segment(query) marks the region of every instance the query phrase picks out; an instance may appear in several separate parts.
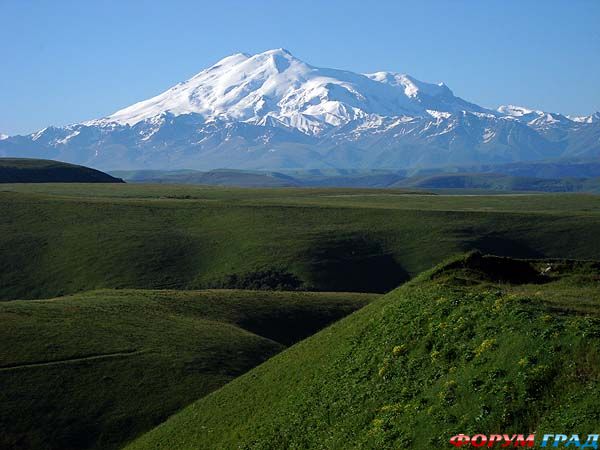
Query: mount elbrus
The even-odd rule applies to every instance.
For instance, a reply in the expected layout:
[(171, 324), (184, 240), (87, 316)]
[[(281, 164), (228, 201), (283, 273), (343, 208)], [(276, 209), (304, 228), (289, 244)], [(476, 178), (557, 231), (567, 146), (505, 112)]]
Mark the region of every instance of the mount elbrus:
[(572, 117), (514, 106), (502, 106), (494, 111), (458, 98), (446, 85), (422, 82), (404, 74), (385, 72), (366, 74), (315, 67), (305, 63), (282, 48), (254, 55), (236, 54), (225, 58), (191, 78), (150, 99), (132, 105), (104, 118), (61, 127), (49, 127), (27, 136), (4, 137), (0, 141), (0, 156), (32, 157), (54, 159), (106, 169), (147, 168), (187, 168), (204, 170), (218, 168), (262, 169), (361, 168), (406, 168), (485, 163), (489, 164), (550, 159), (594, 158), (600, 156), (600, 113), (582, 117)]

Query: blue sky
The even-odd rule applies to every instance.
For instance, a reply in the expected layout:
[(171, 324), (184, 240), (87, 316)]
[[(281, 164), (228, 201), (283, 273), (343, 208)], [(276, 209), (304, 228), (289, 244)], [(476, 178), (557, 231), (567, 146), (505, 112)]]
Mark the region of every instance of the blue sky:
[(587, 114), (600, 109), (600, 0), (538, 1), (520, 0), (372, 1), (250, 1), (135, 1), (64, 1), (0, 0), (0, 132), (15, 134), (100, 117), (135, 102), (157, 94), (225, 56), (239, 51), (253, 53), (282, 46), (310, 64), (366, 72), (386, 70), (408, 73), (424, 81), (445, 82), (457, 95), (489, 108), (508, 103), (573, 114)]

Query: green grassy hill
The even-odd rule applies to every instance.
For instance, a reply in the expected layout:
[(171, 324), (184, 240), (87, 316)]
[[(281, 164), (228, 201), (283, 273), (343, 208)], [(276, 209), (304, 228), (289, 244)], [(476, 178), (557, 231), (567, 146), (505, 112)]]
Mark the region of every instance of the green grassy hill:
[(190, 406), (126, 448), (135, 450), (319, 448), (430, 449), (452, 448), (448, 440), (457, 433), (554, 433), (562, 430), (584, 434), (597, 432), (600, 404), (600, 263), (564, 261), (521, 261), (470, 254), (428, 272), (359, 311), (280, 354)]
[(275, 172), (222, 169), (205, 172), (190, 170), (161, 171), (157, 170), (127, 170), (110, 172), (115, 176), (122, 178), (128, 182), (164, 184), (191, 184), (254, 187), (299, 187), (392, 188), (404, 188), (444, 190), (455, 189), (496, 192), (600, 192), (600, 179), (598, 175), (598, 164), (591, 161), (587, 163), (561, 164), (524, 164), (459, 168), (428, 169), (409, 172), (384, 170), (320, 170), (292, 171), (284, 173)]
[(228, 169), (218, 169), (205, 172), (190, 170), (168, 171), (154, 171), (150, 170), (146, 171), (115, 171), (114, 174), (130, 182), (174, 184), (191, 184), (224, 186), (253, 187), (286, 187), (299, 186), (301, 183), (297, 180), (289, 176), (276, 172), (268, 172), (248, 171)]
[(0, 158), (0, 183), (54, 183), (58, 182), (65, 183), (123, 183), (123, 180), (111, 176), (103, 172), (88, 167), (50, 160), (19, 158)]
[(490, 173), (459, 173), (457, 174), (439, 174), (413, 177), (401, 180), (391, 186), (396, 187), (432, 189), (459, 189), (501, 191), (528, 191), (551, 192), (600, 192), (600, 178), (558, 178), (554, 179), (507, 175)]
[(363, 306), (376, 297), (368, 294), (233, 291), (167, 291), (104, 290), (47, 300), (0, 302), (0, 437), (0, 449), (50, 449), (71, 450), (120, 448), (126, 441), (151, 428), (182, 407), (216, 389), (290, 345)]
[(591, 258), (600, 256), (600, 196), (575, 194), (563, 195), (455, 196), (411, 194), (400, 190), (319, 189), (241, 189), (213, 187), (111, 184), (6, 184), (0, 191), (0, 224), (0, 299), (46, 298), (99, 288), (188, 289), (208, 288), (303, 289), (335, 291), (386, 292), (451, 255), (474, 249), (505, 256)]

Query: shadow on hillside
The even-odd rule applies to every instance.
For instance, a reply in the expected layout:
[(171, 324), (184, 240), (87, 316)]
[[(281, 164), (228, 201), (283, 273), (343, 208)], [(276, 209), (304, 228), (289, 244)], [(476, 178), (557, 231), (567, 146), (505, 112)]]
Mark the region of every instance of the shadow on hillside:
[[(550, 277), (545, 275), (539, 271), (531, 261), (506, 257), (487, 255), (483, 255), (478, 251), (474, 251), (464, 257), (446, 265), (437, 272), (433, 274), (433, 278), (438, 278), (446, 274), (451, 274), (455, 279), (487, 281), (503, 283), (520, 284), (541, 284), (551, 281)], [(456, 270), (462, 270), (462, 277), (457, 274)]]
[(243, 273), (226, 274), (222, 279), (214, 281), (208, 285), (211, 288), (234, 289), (257, 290), (283, 290), (287, 291), (300, 290), (304, 287), (302, 280), (292, 273), (280, 268), (271, 268)]
[[(522, 258), (531, 258), (540, 259), (546, 256), (544, 254), (524, 243), (499, 234), (488, 234), (468, 240), (463, 244), (463, 251), (478, 250), (484, 254), (491, 254), (499, 256)], [(478, 233), (472, 232), (473, 236)]]
[(349, 305), (331, 309), (319, 308), (297, 308), (293, 309), (283, 308), (264, 309), (239, 321), (239, 326), (260, 336), (268, 338), (288, 347), (310, 336), (329, 325), (339, 320), (358, 309), (360, 305)]
[(386, 292), (398, 286), (409, 279), (409, 275), (400, 264), (398, 264), (393, 255), (385, 251), (379, 243), (360, 236), (349, 236), (333, 239), (328, 237), (318, 240), (314, 246), (301, 259), (307, 261), (310, 285), (319, 290), (365, 292)]

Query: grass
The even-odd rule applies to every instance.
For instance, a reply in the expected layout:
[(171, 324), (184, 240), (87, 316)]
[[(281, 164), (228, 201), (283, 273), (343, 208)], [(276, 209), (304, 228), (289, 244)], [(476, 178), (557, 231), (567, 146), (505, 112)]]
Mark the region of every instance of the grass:
[(0, 387), (0, 449), (117, 449), (130, 439), (151, 428), (182, 407), (216, 389), (292, 344), (368, 303), (375, 296), (365, 294), (238, 291), (187, 291), (101, 290), (46, 300), (0, 302)]
[(123, 178), (128, 182), (132, 182), (165, 184), (192, 184), (226, 186), (253, 187), (274, 187), (299, 186), (301, 182), (289, 176), (275, 172), (248, 171), (227, 169), (219, 169), (206, 172), (191, 170), (162, 171), (158, 170), (122, 171), (112, 171), (112, 175)]
[(449, 438), (458, 433), (554, 433), (559, 429), (584, 435), (596, 431), (600, 409), (597, 399), (600, 393), (600, 263), (565, 261), (518, 261), (484, 256), (474, 253), (435, 268), (339, 322), (292, 347), (188, 407), (126, 448), (132, 450), (217, 448), (221, 449), (324, 448), (422, 449), (450, 448)]
[[(571, 430), (595, 432), (598, 388), (598, 268), (594, 263), (534, 262), (475, 257), (461, 258), (414, 279), (417, 274), (450, 256), (473, 249), (511, 257), (599, 259), (600, 196), (577, 194), (455, 196), (398, 190), (342, 189), (248, 189), (194, 186), (103, 184), (3, 184), (0, 188), (0, 334), (0, 449), (117, 449), (196, 399), (202, 399), (133, 444), (133, 448), (348, 448), (348, 442), (363, 448), (441, 448), (452, 433), (483, 431)], [(374, 299), (368, 294), (338, 294), (334, 291), (387, 292), (410, 280), (415, 279), (308, 340), (297, 342)], [(252, 289), (261, 291), (201, 290), (210, 288)]]
[(67, 184), (6, 184), (0, 193), (0, 299), (46, 298), (100, 288), (185, 289), (257, 287), (271, 289), (386, 292), (450, 255), (474, 249), (505, 256), (593, 258), (600, 254), (600, 241), (595, 238), (600, 228), (600, 196), (576, 194), (568, 195), (453, 196), (416, 194), (395, 190), (321, 189), (245, 189), (186, 186)]
[(494, 191), (528, 191), (551, 192), (600, 192), (600, 178), (577, 178), (573, 177), (553, 178), (541, 178), (498, 174), (494, 173), (448, 173), (425, 176), (418, 176), (401, 180), (392, 186), (431, 189), (482, 189)]

